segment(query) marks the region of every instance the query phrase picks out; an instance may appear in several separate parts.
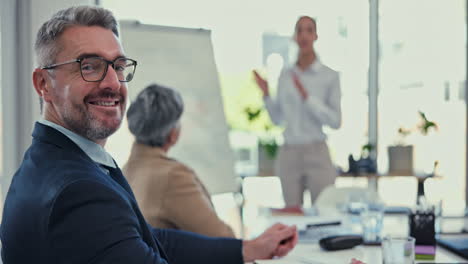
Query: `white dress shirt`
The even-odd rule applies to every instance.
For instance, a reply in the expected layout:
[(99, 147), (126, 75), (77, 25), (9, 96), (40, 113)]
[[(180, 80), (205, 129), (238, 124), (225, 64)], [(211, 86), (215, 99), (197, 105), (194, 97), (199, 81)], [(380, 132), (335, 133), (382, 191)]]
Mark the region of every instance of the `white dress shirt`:
[(37, 121), (42, 124), (53, 128), (57, 130), (66, 136), (71, 140), (84, 152), (96, 163), (98, 164), (101, 169), (107, 174), (109, 174), (109, 170), (103, 166), (105, 166), (113, 168), (117, 168), (115, 164), (114, 160), (110, 154), (102, 147), (98, 144), (89, 140), (89, 139), (83, 137), (57, 124), (44, 119), (42, 119)]
[[(296, 66), (285, 68), (281, 73), (278, 82), (278, 91), (276, 101), (268, 96), (264, 98), (265, 104), (271, 119), (275, 124), (285, 126), (284, 137), (286, 144), (304, 144), (327, 140), (322, 128), (325, 125), (335, 129), (339, 128), (341, 124), (341, 93), (338, 73), (330, 68), (324, 65), (317, 59), (304, 71)], [(304, 100), (295, 86), (293, 79), (293, 71), (297, 75), (300, 81), (308, 93), (308, 98)]]

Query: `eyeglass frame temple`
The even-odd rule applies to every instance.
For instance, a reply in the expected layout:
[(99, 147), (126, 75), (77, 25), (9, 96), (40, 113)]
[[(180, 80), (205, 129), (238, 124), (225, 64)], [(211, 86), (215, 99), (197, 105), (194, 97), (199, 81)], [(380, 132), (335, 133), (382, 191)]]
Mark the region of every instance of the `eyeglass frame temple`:
[(81, 62), (82, 59), (80, 58), (78, 59), (76, 59), (60, 63), (54, 64), (49, 65), (41, 67), (41, 69), (53, 69), (59, 66), (71, 63), (77, 62)]

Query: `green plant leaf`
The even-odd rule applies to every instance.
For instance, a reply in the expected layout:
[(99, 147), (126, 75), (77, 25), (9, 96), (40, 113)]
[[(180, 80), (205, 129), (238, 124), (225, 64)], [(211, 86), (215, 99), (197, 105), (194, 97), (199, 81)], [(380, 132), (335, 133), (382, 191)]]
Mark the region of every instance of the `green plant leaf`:
[(262, 112), (263, 109), (261, 108), (257, 109), (253, 109), (249, 107), (248, 107), (244, 109), (244, 110), (247, 115), (247, 117), (250, 123), (251, 122), (257, 120)]
[(273, 141), (265, 142), (260, 141), (260, 147), (262, 147), (267, 155), (268, 158), (271, 159), (275, 159), (278, 151), (279, 146), (278, 145), (275, 140), (271, 140)]

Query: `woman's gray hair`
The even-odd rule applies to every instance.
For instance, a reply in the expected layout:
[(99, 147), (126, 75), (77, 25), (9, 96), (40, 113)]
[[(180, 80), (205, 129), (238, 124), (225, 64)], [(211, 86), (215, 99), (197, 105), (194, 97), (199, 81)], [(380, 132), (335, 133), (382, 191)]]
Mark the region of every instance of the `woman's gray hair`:
[(41, 26), (37, 34), (35, 45), (35, 50), (39, 66), (46, 66), (55, 63), (56, 57), (60, 51), (60, 47), (57, 41), (61, 34), (68, 28), (72, 26), (99, 26), (112, 31), (117, 37), (119, 36), (117, 19), (116, 20), (111, 11), (100, 7), (90, 6), (76, 6), (59, 11)]
[(127, 112), (128, 125), (131, 132), (136, 138), (136, 141), (142, 144), (157, 147), (161, 147), (166, 143), (171, 130), (177, 126), (184, 109), (184, 104), (181, 95), (173, 89), (155, 84), (151, 84), (139, 93), (137, 97), (130, 106)]

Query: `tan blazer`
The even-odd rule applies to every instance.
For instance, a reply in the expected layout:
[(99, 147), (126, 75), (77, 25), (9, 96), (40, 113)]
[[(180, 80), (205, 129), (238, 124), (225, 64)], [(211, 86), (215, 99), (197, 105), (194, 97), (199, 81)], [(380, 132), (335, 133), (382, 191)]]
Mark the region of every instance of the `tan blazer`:
[(140, 208), (147, 222), (154, 227), (164, 228), (181, 229), (209, 236), (218, 237), (233, 237), (235, 236), (232, 230), (226, 223), (219, 219), (215, 211), (208, 192), (193, 170), (181, 163), (166, 156), (166, 153), (160, 148), (155, 148), (144, 145), (134, 142), (130, 157), (127, 163), (123, 168), (123, 172), (132, 188)]

